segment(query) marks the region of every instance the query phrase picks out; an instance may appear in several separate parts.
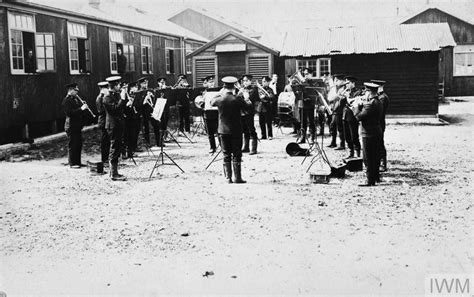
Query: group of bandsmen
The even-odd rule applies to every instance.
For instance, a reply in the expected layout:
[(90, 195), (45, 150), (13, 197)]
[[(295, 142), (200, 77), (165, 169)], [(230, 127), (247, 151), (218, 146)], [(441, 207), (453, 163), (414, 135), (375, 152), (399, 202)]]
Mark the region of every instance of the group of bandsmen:
[[(318, 122), (320, 135), (324, 135), (324, 125), (328, 122), (331, 139), (330, 147), (341, 151), (348, 147), (350, 151), (347, 158), (360, 157), (362, 149), (367, 171), (367, 185), (373, 185), (380, 180), (379, 170), (386, 171), (386, 152), (384, 142), (385, 116), (389, 100), (383, 89), (384, 82), (379, 80), (364, 83), (364, 91), (356, 88), (356, 77), (337, 74), (330, 76), (324, 74), (323, 79), (315, 79), (309, 69), (304, 69), (302, 73), (298, 72), (296, 76), (289, 77), (289, 82), (283, 91), (295, 93), (295, 111), (294, 132), (299, 133), (297, 143), (305, 143), (307, 138), (311, 144), (315, 139), (316, 131), (315, 118)], [(240, 164), (243, 151), (252, 154), (257, 154), (258, 138), (254, 122), (257, 113), (261, 131), (261, 139), (272, 139), (273, 135), (272, 126), (275, 120), (277, 99), (276, 83), (278, 78), (265, 76), (254, 82), (252, 74), (244, 74), (238, 79), (234, 77), (222, 78), (223, 88), (216, 88), (214, 75), (203, 78), (200, 93), (195, 100), (195, 104), (202, 112), (210, 147), (210, 153), (215, 153), (217, 148), (216, 134), (224, 154), (224, 167), (228, 181), (233, 182), (228, 173), (236, 172), (235, 182), (244, 182), (240, 175)], [(157, 146), (162, 146), (168, 123), (170, 104), (168, 100), (159, 119), (152, 116), (157, 98), (168, 98), (170, 89), (190, 88), (185, 75), (180, 75), (174, 87), (167, 86), (165, 77), (157, 78), (158, 87), (152, 90), (148, 86), (148, 79), (144, 77), (130, 84), (123, 82), (119, 76), (108, 77), (104, 82), (98, 83), (99, 91), (96, 101), (98, 116), (98, 125), (101, 131), (101, 159), (104, 164), (110, 166), (110, 174), (113, 180), (122, 180), (126, 178), (118, 173), (118, 161), (120, 156), (126, 159), (132, 157), (138, 149), (138, 134), (143, 130), (145, 142), (150, 145), (150, 125), (152, 126)], [(84, 116), (92, 112), (85, 102), (78, 96), (78, 85), (73, 83), (67, 85), (68, 92), (63, 102), (66, 114), (65, 130), (69, 138), (69, 165), (73, 168), (81, 168), (82, 129)], [(189, 131), (190, 99), (177, 101), (179, 129)], [(227, 101), (233, 101), (238, 114), (226, 107)], [(339, 134), (340, 146), (335, 143)]]
[[(138, 145), (138, 137), (142, 129), (145, 141), (150, 146), (150, 125), (152, 126), (157, 146), (162, 146), (164, 135), (168, 124), (170, 105), (168, 100), (163, 109), (162, 116), (158, 119), (152, 118), (152, 114), (157, 98), (163, 98), (170, 89), (184, 89), (189, 87), (185, 75), (180, 75), (176, 84), (172, 87), (166, 86), (166, 77), (159, 77), (157, 81), (158, 87), (154, 89), (148, 88), (148, 79), (144, 77), (135, 82), (129, 83), (123, 82), (121, 76), (113, 76), (108, 78), (103, 82), (98, 83), (99, 93), (96, 100), (98, 126), (101, 132), (101, 161), (105, 166), (110, 165), (110, 175), (113, 180), (125, 180), (124, 176), (118, 173), (118, 162), (121, 155), (123, 159), (132, 158), (135, 152), (139, 150)], [(94, 115), (87, 104), (78, 95), (79, 88), (77, 83), (67, 84), (67, 94), (63, 101), (64, 108), (66, 115), (65, 130), (69, 138), (68, 148), (70, 168), (80, 168), (84, 166), (81, 162), (82, 134), (82, 128), (88, 113)], [(178, 115), (181, 111), (180, 124), (179, 130), (189, 130), (189, 118), (186, 122), (185, 116), (189, 117), (189, 100), (177, 100)]]
[[(329, 126), (331, 141), (328, 147), (338, 150), (346, 150), (346, 144), (350, 151), (346, 159), (360, 157), (362, 148), (364, 161), (367, 171), (367, 181), (363, 186), (373, 186), (376, 182), (380, 182), (380, 171), (387, 171), (387, 159), (384, 141), (385, 123), (386, 112), (389, 104), (389, 98), (384, 91), (385, 80), (373, 80), (364, 83), (364, 90), (356, 88), (357, 78), (349, 75), (337, 74), (332, 75), (324, 74), (321, 80), (314, 78), (310, 69), (304, 68), (302, 74), (299, 70), (296, 75), (290, 76), (285, 91), (295, 93), (295, 110), (294, 133), (299, 133), (298, 144), (306, 141), (308, 124), (310, 135), (310, 143), (314, 142), (316, 133), (315, 120), (315, 113), (318, 120), (320, 130), (318, 135), (324, 135), (324, 127), (326, 122)], [(311, 89), (318, 89), (320, 96), (311, 95)], [(337, 135), (341, 141), (337, 147)], [(362, 137), (362, 147), (360, 139)]]

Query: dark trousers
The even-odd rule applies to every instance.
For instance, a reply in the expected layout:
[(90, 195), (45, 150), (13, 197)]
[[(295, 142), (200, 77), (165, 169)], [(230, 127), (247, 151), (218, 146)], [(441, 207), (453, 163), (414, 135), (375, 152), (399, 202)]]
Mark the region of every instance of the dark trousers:
[(156, 145), (159, 146), (160, 140), (160, 122), (159, 122), (153, 118), (148, 115), (144, 115), (143, 119), (144, 133), (144, 137), (147, 143), (151, 145), (149, 133), (150, 129), (150, 122), (151, 124), (155, 135)]
[(386, 148), (384, 142), (384, 131), (382, 134), (380, 146), (380, 158), (382, 159), (386, 159), (387, 155)]
[(366, 167), (367, 182), (373, 184), (380, 176), (379, 170), (380, 160), (380, 137), (362, 137), (363, 160)]
[(348, 121), (345, 120), (343, 123), (344, 129), (345, 139), (350, 150), (353, 151), (354, 149), (360, 151), (361, 147), (359, 139), (359, 132), (358, 134), (359, 125), (358, 120)]
[(224, 163), (227, 163), (232, 161), (235, 162), (241, 162), (242, 158), (242, 150), (241, 152), (242, 144), (242, 134), (235, 135), (227, 134), (219, 134), (220, 139), (222, 147), (222, 151), (224, 156)]
[(107, 129), (108, 134), (110, 139), (110, 146), (109, 161), (113, 164), (118, 164), (118, 162), (120, 155), (122, 147), (123, 130), (124, 130), (122, 126), (119, 126), (112, 129)]
[(110, 140), (109, 135), (105, 127), (102, 127), (100, 128), (101, 132), (101, 145), (100, 143), (101, 151), (101, 161), (107, 163), (109, 159), (110, 145)]
[(267, 132), (268, 130), (268, 135), (269, 137), (273, 137), (272, 124), (272, 112), (268, 111), (269, 112), (263, 112), (259, 113), (259, 124), (260, 126), (262, 139), (266, 139), (267, 137)]
[(314, 112), (314, 108), (304, 108), (302, 111), (302, 128), (305, 133), (306, 133), (309, 124), (309, 130), (311, 134), (315, 133), (315, 123)]
[(179, 130), (182, 131), (190, 132), (190, 113), (189, 106), (180, 106), (178, 107), (179, 115)]
[(81, 165), (81, 161), (82, 139), (82, 130), (76, 129), (68, 129), (67, 128), (66, 133), (68, 137), (68, 162), (70, 166), (75, 165)]
[(124, 149), (125, 151), (125, 148), (127, 153), (131, 154), (136, 151), (137, 147), (138, 139), (138, 135), (140, 130), (141, 120), (140, 118), (136, 118), (134, 119), (127, 119), (125, 123), (124, 140)]
[(205, 118), (204, 121), (205, 121), (205, 125), (208, 136), (210, 147), (212, 149), (216, 149), (215, 133), (216, 134), (217, 133), (218, 123), (218, 119), (216, 118)]
[(345, 146), (344, 128), (343, 125), (342, 114), (333, 114), (330, 126), (330, 131), (332, 138), (332, 142), (334, 142), (335, 143), (337, 135), (338, 134), (339, 134), (340, 142), (340, 146)]
[(254, 123), (254, 114), (250, 114), (252, 115), (245, 115), (241, 117), (242, 123), (243, 133), (246, 139), (250, 139), (249, 138), (253, 139), (257, 139), (257, 135)]

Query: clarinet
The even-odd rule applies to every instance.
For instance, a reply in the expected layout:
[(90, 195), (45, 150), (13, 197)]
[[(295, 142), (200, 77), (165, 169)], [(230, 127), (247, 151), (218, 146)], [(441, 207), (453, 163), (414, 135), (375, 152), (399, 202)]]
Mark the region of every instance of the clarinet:
[(85, 101), (76, 94), (76, 95), (80, 102), (84, 105), (84, 104), (87, 105), (87, 109), (89, 113), (90, 113), (93, 118), (96, 118), (96, 116), (93, 112), (89, 107)]

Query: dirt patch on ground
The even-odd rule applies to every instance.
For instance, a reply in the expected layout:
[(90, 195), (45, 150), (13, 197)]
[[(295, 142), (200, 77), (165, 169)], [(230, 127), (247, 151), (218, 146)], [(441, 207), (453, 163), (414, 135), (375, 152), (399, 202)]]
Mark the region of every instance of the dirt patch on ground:
[[(243, 185), (226, 185), (223, 178), (221, 161), (211, 164), (208, 170), (204, 170), (211, 160), (205, 136), (195, 136), (193, 145), (180, 136), (182, 148), (168, 142), (166, 152), (185, 170), (183, 175), (175, 166), (163, 166), (149, 179), (156, 158), (144, 151), (136, 158), (137, 166), (129, 160), (121, 162), (120, 171), (128, 177), (127, 182), (111, 182), (107, 175), (94, 175), (85, 168), (76, 171), (66, 166), (66, 141), (42, 145), (21, 156), (14, 156), (10, 162), (0, 162), (0, 232), (0, 289), (10, 296), (23, 295), (120, 294), (124, 295), (195, 294), (358, 294), (362, 295), (407, 294), (423, 295), (426, 277), (433, 273), (470, 273), (472, 265), (472, 127), (464, 120), (455, 125), (429, 126), (388, 125), (386, 136), (390, 171), (383, 175), (383, 183), (373, 188), (356, 187), (365, 179), (362, 172), (348, 173), (344, 179), (333, 179), (326, 185), (310, 183), (306, 162), (301, 166), (302, 158), (288, 156), (285, 152), (286, 144), (293, 140), (287, 128), (277, 132), (274, 140), (261, 140), (257, 156), (244, 155), (243, 174), (248, 183)], [(99, 159), (97, 130), (85, 135), (83, 161)], [(347, 153), (326, 149), (330, 161), (338, 161)]]

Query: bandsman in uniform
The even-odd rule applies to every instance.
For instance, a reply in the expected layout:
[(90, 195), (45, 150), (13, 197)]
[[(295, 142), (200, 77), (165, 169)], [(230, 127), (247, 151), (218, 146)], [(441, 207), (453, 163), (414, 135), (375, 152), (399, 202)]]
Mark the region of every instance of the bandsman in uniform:
[(125, 119), (124, 146), (125, 158), (131, 158), (137, 150), (138, 142), (138, 136), (140, 131), (141, 121), (141, 110), (139, 110), (139, 106), (134, 102), (136, 95), (138, 89), (137, 84), (141, 84), (144, 82), (148, 83), (148, 80), (146, 78), (142, 78), (135, 82), (128, 85), (127, 97), (128, 101), (124, 109)]
[(390, 101), (389, 97), (388, 96), (385, 92), (384, 90), (384, 86), (386, 82), (382, 80), (371, 80), (371, 83), (372, 82), (379, 85), (380, 86), (378, 90), (379, 99), (381, 102), (383, 106), (383, 116), (381, 124), (383, 133), (382, 136), (380, 149), (381, 149), (380, 153), (381, 163), (380, 167), (380, 171), (383, 172), (387, 171), (387, 155), (386, 148), (384, 142), (384, 136), (386, 125), (386, 114)]
[[(246, 181), (242, 179), (241, 173), (242, 147), (242, 134), (241, 111), (242, 111), (254, 106), (250, 100), (249, 93), (245, 92), (240, 96), (235, 96), (235, 84), (238, 80), (234, 77), (228, 76), (221, 79), (224, 85), (219, 95), (211, 100), (211, 105), (218, 108), (219, 119), (218, 130), (224, 157), (224, 171), (225, 177), (228, 183), (245, 183)], [(232, 170), (234, 173), (234, 180), (232, 180)]]
[(271, 140), (273, 139), (272, 123), (273, 117), (273, 103), (275, 100), (275, 94), (272, 89), (269, 85), (271, 80), (271, 78), (265, 75), (262, 79), (262, 86), (263, 90), (259, 90), (259, 97), (260, 99), (257, 105), (257, 112), (259, 115), (259, 122), (262, 136), (261, 139), (267, 139), (267, 131), (268, 133), (268, 139)]
[(304, 87), (313, 85), (312, 76), (312, 72), (306, 67), (303, 71), (304, 76), (303, 81), (302, 99), (299, 103), (300, 108), (300, 113), (302, 116), (301, 121), (302, 127), (301, 125), (300, 137), (297, 141), (297, 143), (305, 143), (307, 131), (309, 125), (309, 131), (311, 136), (310, 143), (314, 143), (315, 139), (315, 119), (314, 114), (316, 103), (316, 99), (310, 96), (308, 90)]
[(367, 101), (359, 101), (352, 105), (352, 110), (357, 120), (361, 122), (360, 133), (362, 139), (363, 159), (366, 166), (366, 170), (367, 182), (358, 186), (374, 186), (376, 182), (380, 182), (379, 166), (380, 162), (379, 156), (380, 152), (380, 146), (382, 134), (381, 121), (383, 114), (383, 107), (377, 95), (378, 85), (370, 82), (363, 83), (368, 91)]
[[(186, 93), (180, 93), (180, 95), (177, 99), (177, 105), (179, 113), (179, 131), (184, 132), (190, 132), (190, 108), (189, 93), (185, 94)], [(175, 86), (176, 89), (189, 89), (190, 85), (187, 80), (187, 76), (183, 74), (178, 74), (178, 80)]]
[[(141, 104), (141, 113), (143, 118), (144, 134), (145, 141), (151, 146), (151, 142), (149, 134), (150, 124), (151, 124), (155, 138), (156, 145), (160, 147), (160, 140), (159, 123), (155, 119), (150, 116), (153, 111), (156, 101), (156, 97), (153, 90), (148, 88), (148, 79), (142, 78), (138, 80), (139, 87), (135, 95), (135, 101), (136, 99), (139, 107)], [(138, 103), (142, 101), (142, 104)]]
[(210, 105), (210, 100), (205, 95), (207, 90), (215, 88), (214, 81), (215, 75), (211, 75), (203, 78), (203, 86), (205, 89), (202, 95), (197, 97), (195, 100), (195, 103), (197, 107), (203, 110), (203, 117), (206, 129), (208, 136), (210, 147), (209, 153), (215, 153), (217, 147), (216, 144), (215, 135), (217, 134), (218, 124), (218, 110), (214, 107)]
[(361, 149), (358, 130), (359, 130), (359, 122), (355, 117), (350, 107), (349, 103), (357, 97), (363, 93), (354, 86), (357, 80), (354, 76), (346, 76), (346, 89), (345, 94), (347, 102), (343, 110), (343, 124), (345, 137), (348, 147), (350, 151), (348, 156), (345, 158), (354, 158), (354, 151), (357, 157), (360, 157)]
[(253, 106), (250, 106), (246, 109), (242, 110), (242, 126), (244, 138), (244, 143), (243, 147), (242, 152), (249, 152), (250, 156), (257, 153), (257, 147), (258, 139), (254, 123), (254, 119), (255, 115), (256, 107), (260, 99), (256, 87), (252, 86), (252, 80), (253, 76), (249, 74), (244, 74), (241, 79), (242, 85), (242, 89), (238, 92), (237, 96), (240, 100), (244, 100), (244, 94), (248, 93), (250, 102), (251, 101)]
[(124, 109), (127, 102), (126, 93), (126, 89), (121, 89), (120, 84), (121, 76), (114, 76), (106, 79), (109, 84), (109, 93), (105, 96), (103, 101), (106, 112), (106, 120), (105, 127), (109, 135), (110, 141), (110, 149), (109, 160), (111, 169), (110, 173), (111, 179), (120, 181), (127, 180), (124, 176), (118, 173), (118, 163), (122, 147), (122, 141), (124, 129)]
[[(158, 85), (156, 89), (155, 90), (155, 97), (158, 98), (163, 98), (167, 99), (159, 125), (159, 130), (161, 131), (165, 131), (167, 130), (170, 111), (170, 103), (167, 97), (167, 90), (171, 90), (171, 87), (167, 85), (167, 81), (166, 77), (159, 77), (157, 80)], [(164, 143), (163, 143), (159, 145), (164, 145)]]
[(82, 129), (84, 125), (85, 116), (88, 112), (88, 105), (78, 97), (78, 93), (79, 89), (77, 83), (73, 83), (66, 85), (67, 90), (67, 94), (62, 103), (66, 116), (64, 128), (68, 138), (68, 162), (70, 167), (75, 169), (83, 166), (81, 162), (82, 138)]
[[(343, 122), (343, 111), (344, 107), (347, 103), (347, 100), (344, 95), (346, 82), (345, 79), (345, 75), (341, 74), (334, 74), (333, 76), (336, 89), (336, 93), (329, 96), (328, 94), (328, 102), (332, 107), (332, 117), (330, 125), (330, 131), (332, 138), (330, 145), (327, 147), (332, 147), (338, 150), (345, 150), (345, 142)], [(336, 139), (338, 133), (339, 134), (340, 144), (337, 148)]]
[(104, 166), (108, 166), (109, 161), (110, 141), (109, 136), (105, 127), (106, 117), (106, 112), (103, 103), (104, 98), (108, 93), (108, 82), (104, 81), (98, 83), (99, 89), (99, 94), (96, 99), (96, 106), (98, 114), (98, 126), (101, 132), (101, 141), (100, 145), (101, 153), (101, 160)]

